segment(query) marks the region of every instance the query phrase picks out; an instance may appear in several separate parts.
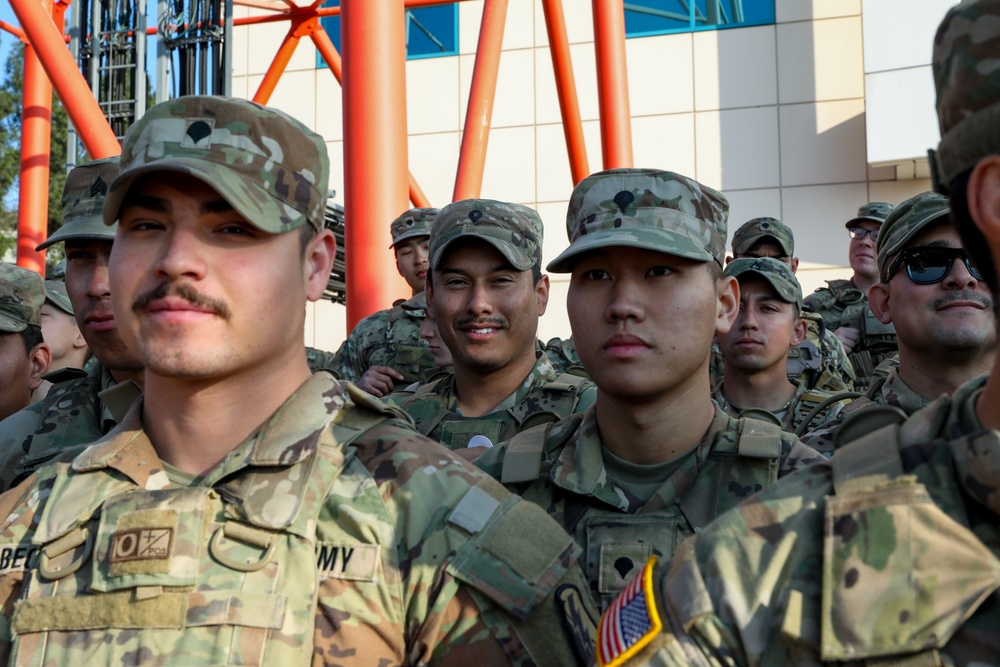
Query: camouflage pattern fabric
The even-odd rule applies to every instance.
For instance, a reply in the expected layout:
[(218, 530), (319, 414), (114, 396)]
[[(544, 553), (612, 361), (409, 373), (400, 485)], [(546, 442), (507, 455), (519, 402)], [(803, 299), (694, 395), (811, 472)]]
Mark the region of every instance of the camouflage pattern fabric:
[(63, 191), (62, 204), (63, 226), (35, 248), (42, 251), (54, 244), (71, 239), (105, 240), (113, 242), (118, 225), (105, 226), (103, 219), (103, 207), (105, 197), (111, 184), (119, 174), (119, 156), (114, 156), (89, 162), (73, 168), (67, 176)]
[[(811, 389), (834, 392), (852, 391), (854, 387), (855, 373), (842, 344), (831, 331), (827, 330), (820, 315), (803, 310), (800, 314), (807, 326), (806, 340), (790, 350), (787, 363), (788, 377), (790, 381), (800, 383)], [(724, 363), (721, 349), (713, 343), (710, 361), (710, 376), (712, 386), (716, 386), (722, 381), (724, 374)]]
[(399, 302), (390, 309), (377, 312), (361, 320), (354, 328), (334, 355), (335, 361), (331, 367), (341, 379), (357, 382), (371, 366), (388, 366), (400, 372), (405, 378), (400, 384), (422, 381), (437, 370), (432, 354), (426, 342), (419, 337), (419, 329), (426, 312), (426, 295), (422, 292), (408, 300)]
[(171, 483), (140, 423), (141, 404), (136, 404), (117, 429), (82, 452), (45, 465), (23, 485), (0, 498), (0, 584), (4, 604), (0, 622), (0, 657), (13, 663), (314, 665), (574, 665), (588, 660), (573, 648), (590, 649), (593, 629), (581, 620), (594, 613), (577, 560), (579, 549), (540, 509), (511, 495), (487, 476), (418, 434), (380, 402), (320, 372), (303, 384), (268, 422), (209, 473), (187, 488)]
[(1000, 34), (993, 26), (1000, 11), (998, 0), (980, 0), (956, 5), (948, 11), (935, 35), (932, 62), (936, 93), (936, 104), (941, 140), (937, 149), (930, 154), (931, 173), (936, 191), (946, 195), (954, 178), (972, 167), (984, 156), (1000, 153), (1000, 140), (995, 131), (1000, 114), (996, 95), (1000, 74), (996, 56), (999, 48)]
[(572, 337), (565, 339), (561, 339), (557, 337), (551, 339), (546, 343), (542, 347), (554, 369), (558, 373), (564, 373), (569, 372), (572, 368), (574, 373), (586, 376), (586, 372), (583, 367), (573, 341)]
[(845, 224), (845, 228), (850, 228), (854, 226), (859, 222), (868, 221), (879, 223), (883, 223), (893, 210), (892, 204), (885, 202), (870, 202), (860, 206), (855, 217), (849, 220)]
[(889, 281), (888, 271), (890, 263), (909, 243), (920, 231), (936, 221), (947, 218), (950, 213), (950, 205), (947, 197), (934, 192), (923, 192), (901, 203), (895, 208), (881, 228), (877, 246), (877, 263), (881, 280), (884, 284)]
[(826, 328), (832, 332), (841, 327), (851, 327), (860, 330), (859, 342), (848, 356), (855, 375), (855, 390), (864, 391), (871, 380), (873, 370), (880, 363), (897, 352), (896, 334), (892, 324), (882, 324), (873, 314), (868, 304), (868, 298), (848, 280), (827, 281), (828, 287), (821, 287), (805, 299), (806, 308), (818, 314), (822, 319)]
[(99, 393), (116, 385), (109, 371), (96, 362), (85, 377), (54, 385), (45, 398), (0, 421), (0, 491), (10, 489), (43, 464), (68, 449), (92, 442), (110, 431), (118, 422), (100, 399)]
[(513, 436), (523, 430), (541, 423), (552, 422), (587, 409), (596, 400), (596, 387), (591, 381), (574, 376), (560, 375), (555, 372), (546, 354), (540, 353), (535, 364), (515, 393), (499, 405), (492, 413), (478, 417), (463, 417), (458, 410), (458, 397), (453, 373), (420, 387), (413, 394), (401, 399), (392, 399), (413, 419), (418, 431), (452, 449), (464, 448), (475, 435), (485, 436), (494, 445)]
[(125, 196), (136, 179), (147, 173), (171, 171), (190, 175), (210, 184), (248, 222), (268, 233), (284, 233), (308, 224), (317, 230), (322, 229), (328, 192), (329, 159), (324, 139), (287, 114), (249, 101), (219, 96), (185, 96), (155, 105), (130, 127), (123, 141), (120, 162), (121, 173), (111, 185), (104, 203), (103, 216), (106, 225), (115, 223)]
[(770, 217), (761, 217), (750, 220), (742, 225), (734, 232), (732, 242), (732, 250), (735, 258), (747, 254), (758, 242), (769, 239), (774, 241), (781, 249), (785, 256), (790, 257), (794, 254), (794, 236), (792, 230), (777, 219)]
[[(594, 408), (551, 425), (536, 427), (544, 441), (543, 462), (538, 480), (507, 485), (510, 490), (545, 509), (585, 550), (584, 567), (594, 595), (605, 607), (653, 554), (668, 562), (680, 542), (717, 516), (789, 472), (823, 459), (819, 454), (801, 444), (792, 434), (775, 431), (780, 439), (780, 455), (774, 460), (739, 456), (740, 421), (731, 418), (716, 406), (713, 421), (700, 442), (681, 459), (648, 501), (637, 497), (609, 474), (604, 459), (604, 449)], [(488, 451), (475, 461), (475, 465), (500, 480), (510, 445), (509, 441)]]
[(724, 265), (729, 205), (724, 195), (685, 176), (667, 171), (628, 168), (602, 171), (587, 177), (575, 187), (568, 206), (566, 225), (570, 246), (546, 267), (549, 272), (571, 273), (572, 260), (578, 255), (600, 247), (617, 246), (644, 248), (704, 262), (714, 260), (720, 267)]
[(856, 399), (832, 420), (826, 421), (802, 437), (804, 442), (825, 455), (831, 456), (835, 448), (835, 439), (841, 425), (846, 417), (876, 405), (900, 408), (906, 415), (911, 415), (926, 406), (931, 400), (913, 391), (898, 375), (898, 361), (888, 360), (880, 365), (878, 370), (888, 366), (887, 376), (877, 377), (864, 396)]
[(0, 333), (17, 333), (25, 330), (29, 325), (40, 326), (40, 311), (45, 299), (44, 281), (40, 275), (11, 263), (0, 262)]
[[(800, 428), (813, 409), (829, 398), (836, 396), (842, 392), (809, 389), (801, 383), (796, 383), (795, 393), (782, 410), (773, 412), (776, 419), (781, 422), (782, 429), (790, 433), (803, 432)], [(810, 421), (810, 425), (817, 426), (837, 417), (846, 406), (852, 402), (850, 398), (843, 398), (832, 403), (816, 415)], [(715, 387), (712, 398), (726, 413), (733, 417), (739, 417), (743, 409), (729, 403), (723, 393), (724, 383)]]
[(429, 248), (431, 269), (438, 269), (448, 247), (459, 239), (472, 238), (486, 242), (495, 247), (514, 268), (521, 271), (540, 266), (543, 240), (544, 225), (537, 211), (529, 207), (518, 204), (486, 199), (468, 199), (449, 204), (442, 209), (435, 219), (431, 230)]
[(433, 222), (440, 211), (435, 208), (413, 208), (398, 216), (390, 225), (390, 231), (392, 239), (391, 248), (401, 242), (412, 238), (429, 237)]
[(333, 370), (337, 366), (336, 361), (337, 357), (336, 353), (310, 347), (306, 347), (306, 355), (307, 363), (311, 371), (315, 373), (321, 370)]
[(626, 664), (694, 666), (947, 665), (962, 667), (996, 664), (1000, 649), (1000, 608), (995, 601), (1000, 582), (1000, 497), (997, 493), (996, 461), (1000, 455), (1000, 432), (983, 430), (975, 415), (975, 404), (985, 381), (980, 378), (961, 387), (951, 398), (943, 395), (894, 430), (896, 443), (884, 437), (857, 444), (880, 447), (870, 468), (856, 466), (864, 451), (839, 449), (832, 460), (787, 477), (722, 517), (683, 544), (672, 564), (661, 562), (653, 576), (655, 607), (664, 629)]

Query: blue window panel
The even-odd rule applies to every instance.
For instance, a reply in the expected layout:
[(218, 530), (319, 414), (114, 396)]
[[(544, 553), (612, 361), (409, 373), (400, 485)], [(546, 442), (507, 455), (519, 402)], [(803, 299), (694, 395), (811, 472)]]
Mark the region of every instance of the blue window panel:
[(626, 37), (637, 37), (666, 34), (773, 24), (775, 20), (774, 0), (625, 0), (625, 21)]
[[(458, 55), (458, 4), (450, 4), (407, 10), (406, 32), (407, 60)], [(339, 52), (341, 51), (340, 16), (321, 17), (321, 23)], [(323, 7), (336, 7), (340, 5), (340, 0), (328, 0)], [(317, 67), (325, 66), (322, 57), (317, 53)]]

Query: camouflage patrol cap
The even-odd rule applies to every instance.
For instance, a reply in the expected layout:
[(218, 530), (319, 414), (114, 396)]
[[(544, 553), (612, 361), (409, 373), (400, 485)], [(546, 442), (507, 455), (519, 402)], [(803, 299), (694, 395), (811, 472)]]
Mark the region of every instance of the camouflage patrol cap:
[(946, 195), (953, 179), (971, 168), (984, 156), (1000, 153), (1000, 0), (977, 0), (956, 5), (947, 12), (939, 27), (934, 40), (932, 68), (936, 91), (936, 103), (941, 139), (936, 151), (929, 151), (929, 161), (935, 190)]
[(845, 227), (849, 228), (855, 225), (855, 223), (866, 220), (876, 222), (880, 224), (884, 223), (886, 219), (893, 209), (892, 205), (886, 202), (870, 202), (859, 207), (856, 217), (849, 220), (845, 223)]
[(564, 273), (572, 270), (572, 260), (581, 254), (602, 247), (624, 246), (647, 249), (703, 262), (714, 261), (723, 266), (727, 233), (728, 202), (722, 194), (689, 178), (672, 172), (653, 169), (626, 168), (602, 171), (585, 178), (574, 189), (569, 203), (566, 223), (570, 246), (547, 266), (548, 271)]
[(486, 199), (467, 199), (450, 204), (441, 209), (433, 224), (430, 235), (430, 265), (432, 269), (438, 269), (448, 246), (457, 240), (472, 238), (483, 240), (496, 248), (514, 268), (523, 271), (541, 265), (541, 250), (543, 238), (543, 224), (536, 210), (526, 206)]
[(413, 208), (403, 213), (392, 222), (390, 228), (392, 239), (391, 248), (402, 241), (417, 237), (425, 237), (430, 236), (432, 224), (440, 210), (435, 208)]
[(63, 226), (35, 248), (38, 252), (56, 243), (72, 239), (91, 239), (113, 241), (116, 233), (116, 225), (106, 226), (103, 221), (103, 204), (111, 184), (119, 174), (119, 160), (118, 155), (89, 162), (76, 167), (67, 175), (63, 191), (62, 204)]
[(742, 255), (750, 251), (754, 245), (763, 239), (770, 238), (774, 240), (782, 250), (785, 256), (791, 257), (794, 253), (794, 238), (791, 229), (778, 220), (772, 217), (759, 217), (746, 222), (735, 231), (732, 242), (732, 249), (734, 256)]
[(23, 331), (30, 325), (40, 326), (40, 311), (45, 299), (44, 281), (39, 274), (6, 262), (0, 262), (0, 333), (15, 333)]
[(801, 310), (803, 305), (802, 287), (788, 265), (774, 258), (764, 257), (762, 258), (743, 258), (735, 259), (727, 265), (723, 273), (724, 276), (731, 276), (738, 279), (747, 274), (755, 274), (765, 279), (774, 289), (780, 299), (785, 302), (794, 304)]
[(45, 296), (45, 300), (51, 303), (61, 310), (70, 315), (74, 315), (72, 304), (69, 299), (65, 283), (57, 280), (44, 280)]
[(887, 281), (886, 270), (893, 257), (909, 243), (912, 238), (929, 225), (949, 216), (950, 212), (949, 199), (943, 195), (930, 191), (926, 191), (906, 200), (897, 206), (883, 224), (877, 243), (877, 261), (879, 272), (883, 282)]
[(184, 173), (203, 181), (214, 189), (247, 221), (267, 233), (285, 233), (309, 223), (314, 229), (322, 229), (328, 190), (329, 158), (323, 138), (283, 112), (243, 100), (218, 96), (187, 96), (164, 102), (153, 107), (128, 130), (122, 145), (121, 173), (111, 186), (104, 208), (104, 224), (113, 223), (132, 184), (142, 175), (164, 171)]

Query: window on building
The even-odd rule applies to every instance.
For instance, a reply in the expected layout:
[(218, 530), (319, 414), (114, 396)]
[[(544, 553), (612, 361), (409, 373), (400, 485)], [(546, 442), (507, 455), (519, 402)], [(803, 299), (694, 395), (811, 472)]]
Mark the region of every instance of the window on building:
[[(449, 4), (406, 10), (406, 51), (408, 60), (444, 56), (458, 55), (458, 7), (456, 3)], [(339, 16), (321, 18), (321, 23), (339, 52), (341, 51), (340, 22)], [(328, 0), (323, 7), (336, 7), (340, 5), (340, 0)], [(323, 58), (317, 54), (317, 67), (324, 66)]]
[(624, 2), (625, 11), (626, 37), (638, 37), (671, 33), (724, 29), (757, 25), (773, 24), (775, 20), (775, 0), (633, 0)]

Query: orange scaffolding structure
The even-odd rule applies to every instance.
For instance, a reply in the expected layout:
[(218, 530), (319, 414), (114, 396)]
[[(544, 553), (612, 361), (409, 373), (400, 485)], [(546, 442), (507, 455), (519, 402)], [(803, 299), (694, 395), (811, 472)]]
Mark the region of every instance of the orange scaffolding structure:
[[(309, 38), (342, 88), (344, 116), (344, 153), (348, 323), (349, 330), (360, 319), (385, 307), (400, 290), (385, 276), (395, 276), (387, 222), (409, 206), (431, 206), (408, 167), (405, 77), (405, 11), (409, 8), (447, 4), (462, 0), (342, 0), (341, 7), (321, 8), (322, 0), (301, 7), (290, 0), (233, 0), (237, 4), (267, 10), (270, 14), (234, 19), (235, 26), (287, 21), (290, 26), (252, 100), (266, 105), (302, 38)], [(61, 28), (70, 0), (9, 0), (21, 27), (0, 22), (0, 27), (26, 43), (18, 227), (18, 265), (44, 273), (44, 254), (33, 251), (46, 235), (49, 167), (50, 98), (54, 87), (91, 158), (109, 157), (121, 152), (117, 141), (70, 52)], [(625, 52), (624, 0), (592, 0), (603, 159), (604, 168), (633, 166)], [(483, 178), (508, 0), (485, 0), (454, 190), (453, 200), (479, 196)], [(543, 7), (572, 180), (576, 183), (590, 174), (562, 0), (539, 0)], [(341, 15), (343, 59), (320, 23), (320, 17)], [(156, 28), (147, 28), (147, 34), (156, 35)]]

